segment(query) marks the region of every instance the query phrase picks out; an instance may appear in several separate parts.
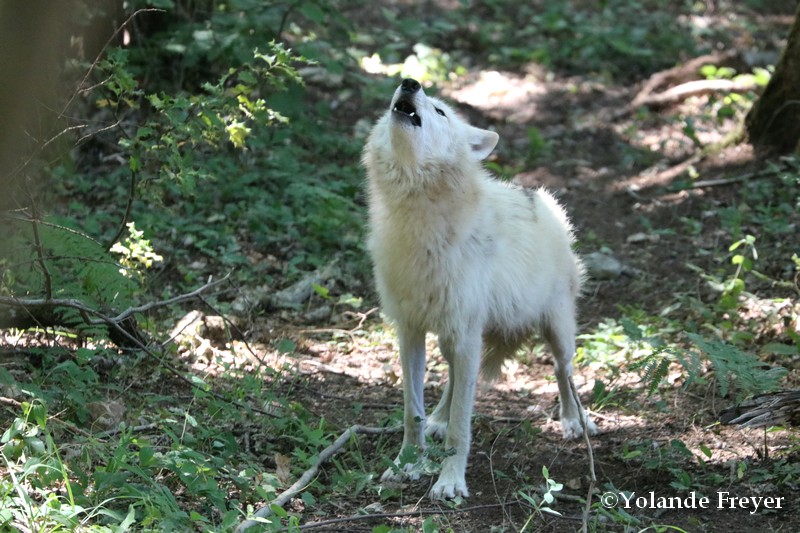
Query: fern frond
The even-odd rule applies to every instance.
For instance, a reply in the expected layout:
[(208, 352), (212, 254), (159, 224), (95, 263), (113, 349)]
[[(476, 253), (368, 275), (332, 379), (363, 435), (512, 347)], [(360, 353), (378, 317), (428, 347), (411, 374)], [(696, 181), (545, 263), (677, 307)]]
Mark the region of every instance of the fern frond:
[(689, 338), (703, 353), (712, 364), (720, 389), (721, 396), (727, 396), (731, 389), (735, 389), (737, 402), (747, 396), (772, 391), (777, 389), (780, 379), (788, 373), (784, 367), (772, 367), (755, 356), (745, 352), (732, 345), (720, 341), (708, 340), (699, 335), (689, 333)]

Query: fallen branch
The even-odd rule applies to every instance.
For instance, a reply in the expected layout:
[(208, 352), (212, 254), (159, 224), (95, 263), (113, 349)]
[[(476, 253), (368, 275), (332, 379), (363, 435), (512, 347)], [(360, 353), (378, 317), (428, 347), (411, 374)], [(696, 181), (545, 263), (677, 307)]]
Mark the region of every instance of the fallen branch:
[(23, 299), (12, 297), (0, 297), (0, 305), (15, 306), (26, 308), (39, 305), (55, 307), (65, 307), (78, 310), (85, 322), (90, 325), (105, 325), (110, 328), (109, 335), (116, 333), (118, 337), (140, 350), (171, 372), (180, 380), (194, 389), (197, 389), (218, 399), (244, 409), (268, 416), (277, 417), (276, 413), (244, 404), (226, 397), (185, 376), (180, 370), (168, 363), (145, 344), (136, 331), (129, 331), (129, 322), (133, 314), (199, 297), (201, 293), (227, 280), (229, 275), (219, 280), (210, 282), (191, 292), (162, 301), (149, 303), (141, 306), (130, 308), (115, 317), (110, 317), (76, 299)]
[[(193, 291), (164, 300), (149, 303), (127, 309), (113, 317), (107, 316), (78, 299), (68, 298), (21, 298), (13, 296), (0, 296), (0, 307), (10, 308), (9, 312), (0, 314), (0, 328), (20, 328), (60, 326), (64, 327), (97, 326), (115, 326), (109, 330), (109, 337), (118, 345), (128, 337), (114, 334), (118, 329), (126, 331), (130, 337), (136, 338), (141, 343), (142, 337), (136, 327), (133, 315), (197, 298), (203, 293), (227, 281), (229, 274), (218, 280), (211, 281)], [(60, 308), (76, 309), (80, 314), (83, 323), (77, 320), (71, 323), (56, 311)], [(16, 310), (21, 309), (21, 313)]]
[(139, 306), (129, 308), (114, 317), (106, 317), (80, 300), (69, 298), (65, 299), (53, 298), (19, 298), (12, 296), (0, 296), (0, 305), (27, 308), (38, 308), (47, 307), (52, 308), (63, 307), (72, 308), (88, 315), (95, 315), (99, 317), (95, 319), (88, 318), (87, 325), (102, 325), (112, 322), (119, 323), (138, 313), (143, 313), (153, 309), (179, 303), (196, 298), (204, 292), (227, 281), (230, 275), (229, 273), (221, 279), (209, 282), (193, 291), (164, 300), (149, 303)]
[(688, 186), (687, 189), (695, 189), (730, 185), (747, 181), (771, 177), (779, 174), (786, 168), (775, 165), (770, 165), (770, 167), (760, 171), (745, 173), (734, 177), (713, 179), (697, 181)]
[(370, 434), (374, 435), (395, 433), (401, 430), (402, 426), (382, 427), (370, 427), (356, 424), (344, 431), (334, 442), (320, 453), (317, 460), (295, 483), (266, 505), (257, 510), (252, 517), (244, 521), (235, 529), (235, 533), (239, 533), (260, 523), (258, 519), (269, 517), (273, 512), (273, 506), (282, 507), (307, 486), (316, 475), (322, 465), (343, 448), (346, 443), (356, 434)]
[[(705, 55), (691, 59), (686, 62), (661, 72), (654, 73), (645, 83), (629, 104), (613, 115), (613, 119), (619, 119), (632, 113), (642, 106), (663, 105), (688, 97), (692, 90), (696, 90), (701, 87), (689, 85), (699, 78), (699, 70), (706, 65), (737, 65), (743, 62), (736, 52), (725, 52)], [(673, 88), (657, 92), (660, 88), (673, 86)], [(715, 90), (727, 90), (719, 87)], [(726, 82), (730, 80), (713, 80)], [(706, 88), (707, 93), (712, 88)]]
[(758, 86), (754, 80), (748, 79), (737, 80), (721, 79), (710, 79), (708, 80), (696, 80), (683, 83), (659, 93), (651, 94), (634, 100), (630, 105), (634, 109), (642, 106), (657, 107), (676, 103), (690, 97), (719, 92), (733, 93), (741, 93), (755, 90)]
[(645, 100), (657, 91), (661, 87), (683, 83), (697, 78), (699, 70), (706, 65), (722, 65), (731, 63), (735, 61), (737, 57), (737, 52), (728, 52), (726, 53), (713, 53), (693, 58), (683, 63), (662, 71), (652, 74), (644, 84), (632, 101), (632, 106), (636, 106), (640, 102)]

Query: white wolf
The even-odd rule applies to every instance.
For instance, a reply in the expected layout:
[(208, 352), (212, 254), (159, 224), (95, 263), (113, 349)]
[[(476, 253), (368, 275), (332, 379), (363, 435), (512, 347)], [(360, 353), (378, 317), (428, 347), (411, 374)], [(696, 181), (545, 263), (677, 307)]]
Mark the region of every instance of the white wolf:
[[(465, 473), (471, 435), (471, 415), (479, 370), (489, 378), (499, 373), (502, 363), (538, 328), (551, 347), (560, 397), (560, 418), (565, 439), (582, 435), (582, 416), (590, 433), (596, 433), (596, 427), (577, 406), (569, 383), (575, 346), (575, 301), (582, 278), (582, 265), (572, 251), (572, 229), (564, 211), (549, 193), (507, 186), (491, 178), (480, 162), (492, 152), (499, 138), (496, 133), (470, 126), (442, 101), (426, 96), (417, 80), (405, 79), (395, 92), (388, 112), (377, 122), (362, 154), (368, 177), (370, 234), (368, 244), (373, 261), (376, 283), (385, 314), (393, 320), (398, 335), (404, 394), (404, 446), (424, 447), (426, 434), (445, 438), (445, 448), (456, 452), (444, 460), (441, 472), (429, 495), (435, 499), (468, 496)], [(440, 349), (450, 368), (443, 396), (427, 421), (423, 401), (423, 383), (426, 363), (425, 334), (429, 331), (438, 334)], [(405, 465), (402, 471), (392, 467), (383, 474), (383, 481), (420, 476), (414, 465)]]

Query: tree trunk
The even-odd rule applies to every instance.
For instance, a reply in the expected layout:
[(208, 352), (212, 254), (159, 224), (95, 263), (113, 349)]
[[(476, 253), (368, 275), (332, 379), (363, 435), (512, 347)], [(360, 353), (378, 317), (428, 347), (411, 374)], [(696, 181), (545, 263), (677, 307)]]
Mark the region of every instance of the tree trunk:
[(748, 114), (745, 121), (749, 143), (758, 151), (764, 153), (787, 153), (797, 150), (800, 139), (800, 5), (795, 13), (795, 19), (786, 47), (773, 75), (764, 92)]

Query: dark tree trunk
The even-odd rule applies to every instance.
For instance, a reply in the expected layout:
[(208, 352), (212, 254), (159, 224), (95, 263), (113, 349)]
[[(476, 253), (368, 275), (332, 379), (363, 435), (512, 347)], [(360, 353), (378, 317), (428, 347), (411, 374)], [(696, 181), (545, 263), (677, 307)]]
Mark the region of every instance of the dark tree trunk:
[(788, 153), (797, 150), (800, 139), (800, 6), (798, 6), (793, 27), (790, 33), (787, 45), (773, 75), (764, 92), (748, 114), (745, 121), (749, 141), (757, 151), (764, 153)]

